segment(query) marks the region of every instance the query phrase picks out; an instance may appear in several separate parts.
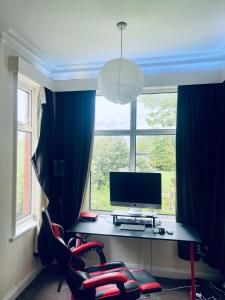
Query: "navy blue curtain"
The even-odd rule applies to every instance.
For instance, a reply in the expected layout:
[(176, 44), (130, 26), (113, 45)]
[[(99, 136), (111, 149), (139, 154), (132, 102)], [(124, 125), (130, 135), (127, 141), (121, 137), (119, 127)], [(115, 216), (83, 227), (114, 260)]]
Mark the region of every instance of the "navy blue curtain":
[(178, 90), (177, 121), (176, 146), (177, 195), (177, 221), (192, 226), (197, 229), (207, 250), (207, 262), (212, 266), (224, 272), (225, 272), (225, 88), (224, 84), (204, 84), (206, 85), (180, 86)]
[[(77, 221), (80, 210), (87, 177), (88, 168), (91, 154), (94, 126), (95, 104), (95, 91), (58, 92), (54, 93), (46, 88), (46, 104), (42, 104), (42, 109), (41, 128), (39, 142), (35, 153), (32, 158), (32, 162), (40, 184), (49, 201), (48, 211), (49, 211), (52, 221), (60, 224), (64, 227), (65, 231), (73, 224)], [(45, 264), (51, 262), (55, 255), (47, 247), (45, 236), (42, 228), (39, 235), (38, 242), (38, 249), (41, 260)]]

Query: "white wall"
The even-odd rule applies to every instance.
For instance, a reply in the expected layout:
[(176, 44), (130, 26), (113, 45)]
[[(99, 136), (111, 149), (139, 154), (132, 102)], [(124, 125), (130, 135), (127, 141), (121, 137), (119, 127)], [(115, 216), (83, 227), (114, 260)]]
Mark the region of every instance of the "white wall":
[(225, 81), (225, 69), (223, 69), (222, 72), (222, 82)]
[[(190, 263), (179, 258), (178, 259), (177, 247), (177, 243), (169, 241), (154, 241), (143, 239), (115, 237), (92, 236), (90, 239), (94, 238), (105, 243), (105, 253), (108, 260), (124, 261), (128, 267), (135, 268), (143, 268), (152, 272), (153, 275), (161, 277), (172, 278), (190, 278)], [(196, 277), (211, 279), (220, 277), (219, 276), (218, 272), (202, 262), (196, 262), (195, 265)], [(86, 258), (89, 265), (97, 263), (97, 256), (90, 256)]]
[[(40, 266), (39, 259), (33, 256), (34, 246), (35, 229), (30, 230), (11, 242), (12, 214), (13, 209), (12, 205), (13, 189), (13, 114), (13, 82), (16, 75), (8, 71), (8, 57), (12, 55), (16, 55), (16, 53), (0, 43), (0, 263), (1, 267), (0, 276), (0, 299), (13, 299), (40, 270)], [(52, 88), (52, 84), (50, 80), (24, 63), (23, 70), (24, 75), (29, 75), (35, 81), (46, 85)]]
[[(145, 74), (144, 81), (144, 88), (153, 87), (159, 87), (172, 86), (194, 84), (217, 83), (222, 82), (225, 78), (225, 70), (221, 69), (213, 70), (209, 70), (201, 71), (197, 70), (189, 71), (183, 72), (185, 71), (163, 72), (157, 72)], [(89, 79), (81, 79), (71, 80), (57, 81), (59, 80), (54, 81), (54, 91), (63, 91), (86, 90), (98, 90), (98, 83), (96, 78), (91, 78)]]

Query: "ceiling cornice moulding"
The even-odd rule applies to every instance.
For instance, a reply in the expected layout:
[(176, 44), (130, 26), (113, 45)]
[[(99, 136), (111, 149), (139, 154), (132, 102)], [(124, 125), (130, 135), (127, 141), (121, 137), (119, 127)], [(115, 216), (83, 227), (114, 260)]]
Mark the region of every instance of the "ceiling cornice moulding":
[[(15, 50), (22, 58), (31, 64), (50, 79), (55, 80), (84, 79), (97, 77), (100, 70), (107, 61), (100, 61), (91, 63), (58, 65), (51, 65), (46, 61), (44, 52), (43, 53), (34, 45), (12, 28), (8, 29), (0, 32), (0, 38), (4, 44)], [(149, 57), (137, 59), (133, 59), (141, 68), (145, 74), (165, 72), (197, 70), (214, 69), (221, 69), (225, 67), (225, 48), (221, 47), (219, 50), (210, 52), (181, 55), (177, 55), (160, 57)]]
[(8, 30), (2, 32), (3, 42), (5, 45), (16, 51), (18, 55), (31, 64), (35, 66), (35, 68), (45, 75), (49, 78), (51, 77), (51, 72), (52, 68), (49, 64), (48, 65), (44, 59), (44, 54), (34, 45), (13, 29), (9, 28)]

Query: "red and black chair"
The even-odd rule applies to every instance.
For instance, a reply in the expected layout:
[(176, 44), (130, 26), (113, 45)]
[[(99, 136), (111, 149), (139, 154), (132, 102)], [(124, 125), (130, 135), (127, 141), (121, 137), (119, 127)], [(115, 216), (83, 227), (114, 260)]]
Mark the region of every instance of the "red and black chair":
[[(71, 238), (68, 242), (67, 245), (70, 249), (73, 255), (72, 254), (71, 264), (74, 269), (79, 270), (85, 270), (89, 272), (98, 272), (110, 270), (115, 269), (124, 265), (123, 263), (114, 261), (107, 263), (103, 250), (104, 244), (98, 241), (94, 240), (87, 242), (85, 235), (80, 234), (76, 234), (76, 237)], [(94, 251), (98, 254), (100, 263), (94, 266), (88, 267), (90, 268), (85, 268), (85, 262), (81, 258), (85, 253), (90, 251)], [(56, 223), (50, 222), (55, 236), (59, 239), (64, 242), (64, 230), (62, 226)], [(58, 286), (57, 291), (60, 292), (64, 279), (62, 278), (59, 282)], [(47, 210), (42, 213), (46, 213), (49, 219), (50, 220)]]
[[(129, 271), (123, 262), (109, 262), (107, 263), (103, 252), (104, 244), (98, 241), (91, 241), (76, 247), (69, 248), (65, 243), (60, 232), (61, 229), (56, 229), (57, 225), (52, 223), (48, 214), (47, 210), (43, 210), (42, 213), (43, 222), (45, 231), (51, 246), (54, 251), (57, 263), (58, 263), (60, 270), (68, 285), (72, 293), (71, 300), (93, 300), (97, 299), (116, 300), (130, 300), (139, 299), (140, 294), (150, 294), (161, 290), (160, 284), (153, 279), (146, 271), (142, 270)], [(80, 256), (80, 255), (89, 250), (94, 250), (99, 254), (100, 264), (91, 267), (85, 268), (85, 263)]]

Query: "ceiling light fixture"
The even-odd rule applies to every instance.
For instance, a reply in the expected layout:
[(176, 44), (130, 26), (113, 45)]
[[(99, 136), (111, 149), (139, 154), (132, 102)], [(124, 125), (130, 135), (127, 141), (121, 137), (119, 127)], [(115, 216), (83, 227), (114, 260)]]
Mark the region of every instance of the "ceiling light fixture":
[(99, 75), (98, 80), (99, 89), (102, 95), (107, 99), (115, 103), (125, 104), (135, 100), (142, 90), (144, 85), (144, 77), (142, 72), (138, 65), (132, 61), (122, 57), (123, 54), (122, 49), (123, 44), (122, 37), (123, 29), (124, 31), (128, 23), (122, 22), (117, 23), (117, 27), (121, 32), (121, 54), (120, 58), (115, 59), (111, 60), (105, 64), (101, 70)]

